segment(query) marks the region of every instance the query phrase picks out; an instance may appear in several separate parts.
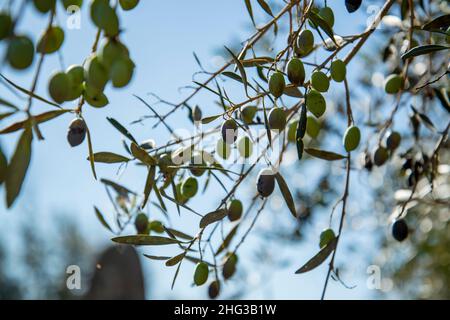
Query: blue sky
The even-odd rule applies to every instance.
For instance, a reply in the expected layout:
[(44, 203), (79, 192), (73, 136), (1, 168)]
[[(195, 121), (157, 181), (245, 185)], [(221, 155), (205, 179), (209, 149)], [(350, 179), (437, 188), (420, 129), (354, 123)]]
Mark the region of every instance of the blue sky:
[[(119, 90), (106, 89), (111, 104), (101, 110), (86, 106), (83, 113), (91, 129), (95, 151), (114, 151), (123, 154), (120, 134), (107, 122), (106, 117), (113, 117), (127, 124), (147, 113), (147, 109), (131, 95), (137, 94), (145, 98), (149, 91), (175, 102), (179, 101), (189, 92), (178, 88), (191, 84), (192, 74), (199, 70), (192, 54), (194, 50), (208, 68), (215, 68), (217, 48), (237, 39), (243, 40), (249, 33), (249, 19), (243, 1), (237, 0), (220, 1), (203, 0), (189, 1), (142, 1), (136, 10), (129, 12), (121, 12), (121, 23), (125, 28), (122, 40), (130, 49), (132, 58), (137, 66), (132, 83), (126, 88)], [(20, 196), (12, 209), (7, 211), (2, 201), (0, 205), (0, 229), (3, 237), (12, 239), (9, 245), (14, 248), (14, 230), (27, 219), (26, 214), (34, 214), (45, 229), (51, 222), (51, 215), (55, 212), (66, 212), (75, 217), (91, 245), (100, 248), (107, 244), (111, 235), (100, 226), (92, 209), (94, 204), (104, 211), (111, 210), (103, 185), (93, 180), (88, 161), (86, 143), (77, 148), (69, 148), (66, 139), (66, 131), (72, 115), (66, 115), (41, 126), (46, 141), (34, 141), (32, 162)], [(286, 269), (269, 268), (269, 274), (266, 269), (261, 278), (252, 275), (251, 269), (256, 267), (241, 258), (248, 267), (249, 283), (255, 283), (245, 298), (314, 299), (319, 297), (326, 271), (325, 265), (306, 275), (299, 276), (293, 274), (297, 266), (291, 266)], [(190, 286), (193, 266), (185, 262), (174, 292), (169, 289), (174, 270), (159, 263), (143, 259), (143, 264), (151, 269), (151, 298), (205, 298), (205, 288), (194, 288)], [(65, 66), (80, 64), (89, 53), (95, 36), (95, 30), (83, 11), (80, 30), (67, 30), (62, 52)], [(358, 285), (354, 290), (348, 290), (331, 280), (327, 297), (349, 299), (370, 297), (372, 293), (365, 285), (367, 263), (361, 259), (361, 265), (356, 261), (351, 263), (354, 270), (347, 282)], [(135, 190), (142, 190), (145, 179), (144, 171), (129, 168), (123, 176), (114, 177), (118, 168), (98, 165), (97, 172), (100, 177), (113, 178)], [(363, 12), (350, 16), (330, 0), (330, 6), (336, 9), (336, 32), (347, 34), (360, 32), (367, 16)], [(274, 255), (296, 256), (299, 266), (317, 251), (317, 241), (306, 241), (296, 248), (286, 248)], [(24, 30), (36, 39), (47, 20), (29, 8), (20, 25), (20, 30)], [(139, 141), (151, 138), (161, 141), (168, 137), (163, 128), (153, 129), (147, 122), (147, 126), (128, 126)], [(37, 92), (47, 97), (46, 81), (51, 73), (60, 67), (57, 54), (46, 59)], [(34, 68), (21, 72), (16, 72), (5, 66), (2, 71), (18, 84), (28, 87), (31, 82)], [(174, 217), (173, 224), (180, 226), (187, 226), (194, 230), (198, 221), (184, 212), (181, 218)], [(0, 142), (10, 155), (18, 135), (12, 134), (7, 137), (0, 137)], [(208, 115), (208, 107), (214, 108), (211, 96), (203, 95), (194, 101), (202, 106), (204, 113)], [(252, 246), (258, 243), (259, 239), (250, 237), (244, 245), (241, 255), (251, 254)], [(215, 199), (209, 203), (193, 203), (202, 207), (214, 208), (220, 199), (212, 190), (208, 199)], [(185, 111), (171, 117), (173, 127), (184, 123)], [(12, 100), (16, 99), (4, 86), (0, 86), (1, 97)], [(316, 237), (327, 222), (323, 218), (314, 229), (312, 237)], [(38, 102), (34, 102), (33, 112), (45, 111), (47, 107)], [(362, 237), (355, 238), (370, 251), (371, 244)], [(60, 11), (58, 21), (64, 23), (65, 15)], [(143, 252), (157, 253), (164, 251), (144, 249)], [(163, 105), (158, 105), (162, 114), (168, 108)], [(341, 250), (337, 257), (343, 259), (345, 252)], [(350, 253), (345, 260), (350, 260), (354, 258)], [(277, 214), (273, 208), (266, 212)], [(351, 236), (343, 241), (356, 240)], [(232, 282), (226, 287), (233, 288)], [(345, 24), (340, 21), (352, 21)]]

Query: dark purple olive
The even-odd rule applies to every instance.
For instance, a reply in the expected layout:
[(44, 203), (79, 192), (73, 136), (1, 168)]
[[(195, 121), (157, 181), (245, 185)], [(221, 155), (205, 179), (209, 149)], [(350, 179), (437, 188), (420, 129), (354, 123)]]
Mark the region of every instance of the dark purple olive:
[(67, 137), (69, 144), (73, 147), (80, 145), (84, 140), (86, 135), (87, 128), (86, 124), (83, 119), (81, 119), (77, 118), (72, 121), (69, 126)]
[(363, 0), (346, 0), (345, 3), (346, 8), (349, 13), (356, 12), (354, 11), (358, 10), (361, 5), (362, 1)]
[(406, 223), (403, 219), (399, 219), (394, 222), (392, 226), (392, 234), (394, 238), (398, 241), (403, 241), (407, 238), (408, 234), (408, 227)]

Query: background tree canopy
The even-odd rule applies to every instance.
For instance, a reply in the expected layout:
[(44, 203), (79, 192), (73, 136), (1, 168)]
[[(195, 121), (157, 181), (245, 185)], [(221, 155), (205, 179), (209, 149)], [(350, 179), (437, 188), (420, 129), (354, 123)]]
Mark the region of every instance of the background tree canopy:
[[(192, 82), (170, 97), (161, 96), (157, 81), (143, 92), (128, 91), (134, 80), (144, 82), (151, 77), (165, 77), (140, 68), (141, 55), (156, 52), (144, 59), (165, 58), (166, 68), (176, 69), (179, 62), (173, 54), (141, 35), (150, 6), (137, 0), (9, 1), (0, 6), (0, 47), (2, 51), (0, 109), (0, 141), (12, 147), (0, 149), (0, 179), (7, 209), (27, 200), (19, 195), (30, 179), (30, 162), (47, 137), (45, 129), (66, 119), (68, 128), (58, 133), (66, 139), (65, 146), (47, 153), (50, 159), (73, 148), (82, 150), (70, 162), (88, 162), (93, 185), (102, 186), (109, 203), (93, 203), (93, 216), (109, 232), (114, 243), (142, 246), (146, 264), (173, 269), (173, 279), (167, 286), (202, 286), (211, 299), (224, 294), (236, 298), (245, 296), (251, 273), (259, 272), (271, 278), (271, 268), (281, 269), (294, 279), (321, 270), (323, 279), (316, 285), (324, 299), (331, 283), (352, 289), (352, 263), (356, 258), (364, 267), (358, 272), (375, 286), (379, 295), (390, 292), (412, 298), (449, 298), (450, 256), (448, 250), (449, 194), (449, 43), (450, 9), (446, 1), (312, 1), (302, 0), (278, 1), (251, 0), (239, 1), (249, 25), (235, 41), (220, 47), (226, 38), (207, 45), (218, 47), (214, 66), (194, 52), (197, 70), (192, 76)], [(130, 95), (142, 116), (129, 120), (130, 105), (122, 105), (120, 114), (111, 109), (118, 95)], [(65, 44), (73, 37), (90, 48), (89, 52), (67, 52)], [(87, 179), (86, 171), (58, 177), (66, 189), (74, 180)], [(295, 252), (304, 241), (316, 249), (306, 257)], [(142, 39), (142, 47), (126, 45), (135, 30)], [(41, 23), (31, 25), (24, 22), (26, 14), (39, 17)], [(177, 277), (184, 272), (190, 272), (190, 279), (178, 284)], [(191, 37), (201, 37), (208, 22)], [(78, 191), (77, 200), (85, 203), (85, 195)], [(375, 265), (374, 274), (364, 274)], [(358, 15), (360, 23), (349, 23)], [(44, 189), (47, 180), (37, 183)], [(172, 35), (162, 28), (158, 33)], [(133, 23), (133, 16), (144, 18)], [(180, 14), (175, 7), (172, 16)], [(370, 229), (370, 236), (361, 233)]]

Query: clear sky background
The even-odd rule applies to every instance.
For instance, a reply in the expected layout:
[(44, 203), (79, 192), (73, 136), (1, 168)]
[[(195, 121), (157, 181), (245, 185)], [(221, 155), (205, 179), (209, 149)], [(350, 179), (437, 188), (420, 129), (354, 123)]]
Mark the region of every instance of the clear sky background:
[[(132, 58), (137, 66), (132, 83), (124, 89), (118, 90), (106, 89), (111, 104), (101, 110), (85, 106), (83, 113), (91, 129), (95, 151), (113, 151), (124, 154), (120, 141), (122, 137), (106, 120), (107, 115), (113, 117), (126, 124), (138, 140), (152, 138), (162, 142), (168, 135), (161, 126), (154, 131), (151, 126), (127, 125), (148, 112), (146, 108), (131, 95), (136, 94), (146, 98), (149, 91), (175, 102), (179, 101), (189, 92), (178, 88), (191, 84), (192, 74), (199, 70), (192, 54), (194, 50), (208, 69), (214, 69), (218, 60), (217, 49), (238, 39), (243, 41), (250, 33), (249, 18), (242, 0), (202, 0), (184, 1), (180, 0), (160, 1), (147, 0), (141, 2), (135, 11), (120, 13), (121, 24), (125, 29), (122, 39), (130, 49)], [(66, 131), (72, 115), (65, 115), (55, 120), (40, 126), (46, 141), (34, 141), (32, 162), (20, 196), (11, 210), (5, 210), (4, 201), (0, 201), (0, 230), (3, 239), (8, 239), (8, 247), (14, 252), (16, 229), (28, 219), (28, 215), (32, 214), (44, 230), (48, 229), (51, 238), (52, 214), (69, 214), (81, 228), (91, 246), (99, 249), (108, 244), (111, 236), (98, 222), (93, 211), (94, 204), (106, 212), (111, 208), (102, 184), (93, 180), (88, 161), (86, 142), (78, 148), (70, 148), (66, 140)], [(272, 253), (274, 260), (284, 256), (295, 256), (297, 263), (286, 268), (270, 268), (260, 274), (251, 270), (260, 267), (248, 263), (244, 255), (252, 253), (252, 245), (261, 240), (250, 236), (240, 254), (242, 263), (250, 268), (246, 272), (250, 285), (245, 298), (312, 299), (319, 298), (327, 268), (326, 264), (305, 275), (293, 275), (294, 271), (317, 251), (317, 241), (305, 241), (300, 245)], [(206, 298), (206, 288), (190, 287), (193, 265), (185, 263), (173, 292), (169, 289), (174, 270), (160, 263), (142, 258), (143, 266), (151, 272), (149, 298)], [(373, 294), (366, 285), (368, 263), (363, 257), (341, 250), (337, 257), (340, 262), (345, 261), (352, 271), (346, 274), (347, 283), (358, 286), (350, 291), (332, 280), (329, 287), (328, 298), (371, 298)], [(62, 52), (65, 66), (80, 64), (89, 53), (95, 36), (95, 29), (87, 18), (85, 5), (80, 30), (67, 30)], [(363, 11), (349, 16), (340, 1), (329, 1), (329, 5), (335, 9), (336, 21), (335, 31), (339, 34), (355, 34), (362, 31), (369, 14)], [(137, 191), (142, 190), (145, 179), (145, 171), (129, 168), (123, 176), (115, 177), (117, 167), (97, 165), (97, 176), (112, 178)], [(38, 14), (30, 7), (20, 24), (20, 30), (25, 30), (36, 39), (48, 20)], [(52, 55), (46, 59), (37, 92), (48, 97), (46, 80), (53, 71), (59, 69), (58, 55)], [(1, 70), (17, 83), (26, 87), (30, 86), (34, 68), (18, 73), (6, 66)], [(199, 219), (190, 217), (185, 211), (180, 218), (174, 216), (173, 225), (190, 227), (194, 231)], [(357, 240), (366, 253), (371, 251), (373, 243), (360, 235), (356, 237), (348, 236), (343, 243)], [(17, 133), (6, 137), (0, 137), (1, 144), (10, 155), (17, 140)], [(212, 96), (203, 95), (196, 100), (207, 115), (213, 101)], [(214, 208), (221, 198), (212, 191), (206, 199), (211, 199), (211, 203), (192, 203), (195, 206)], [(186, 124), (184, 111), (171, 118), (173, 127)], [(326, 218), (315, 225), (311, 237), (317, 239), (319, 232), (326, 224)], [(0, 85), (1, 97), (21, 102), (4, 87)], [(33, 113), (48, 110), (46, 106), (35, 100), (33, 108)], [(232, 293), (234, 284), (232, 280), (225, 288), (224, 295)], [(66, 17), (61, 10), (57, 20), (64, 26)], [(266, 214), (281, 214), (275, 205)], [(142, 252), (157, 253), (161, 251), (143, 248)], [(163, 113), (169, 109), (161, 104), (158, 109)], [(350, 208), (357, 209), (358, 203), (351, 203)], [(368, 230), (361, 230), (361, 234), (368, 234)], [(261, 226), (269, 222), (262, 219)], [(288, 215), (284, 206), (282, 214)], [(304, 182), (298, 179), (299, 187)], [(4, 188), (0, 192), (4, 199)], [(351, 75), (356, 70), (352, 66)], [(244, 191), (252, 189), (244, 186)]]

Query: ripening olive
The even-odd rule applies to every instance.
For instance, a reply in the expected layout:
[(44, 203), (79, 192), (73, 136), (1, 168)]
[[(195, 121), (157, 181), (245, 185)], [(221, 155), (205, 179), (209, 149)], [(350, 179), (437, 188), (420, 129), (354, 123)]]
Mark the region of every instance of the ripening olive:
[(408, 234), (408, 227), (404, 219), (399, 219), (395, 221), (392, 226), (392, 234), (394, 238), (398, 241), (403, 241), (407, 238)]
[(305, 79), (305, 71), (304, 66), (301, 60), (297, 58), (292, 58), (289, 62), (287, 66), (287, 73), (289, 81), (293, 84), (294, 84), (298, 86), (303, 84)]
[(314, 46), (314, 37), (313, 33), (309, 30), (305, 29), (300, 32), (297, 39), (296, 44), (296, 52), (298, 56), (303, 57), (307, 55), (313, 50)]
[(11, 34), (12, 29), (12, 25), (13, 23), (10, 15), (5, 12), (0, 12), (0, 40), (1, 40), (7, 37)]
[(324, 73), (320, 71), (314, 71), (311, 77), (311, 83), (313, 88), (320, 92), (326, 92), (329, 88), (329, 84), (330, 86), (329, 80), (325, 73)]
[(216, 281), (211, 282), (208, 288), (208, 294), (210, 298), (210, 299), (214, 299), (218, 297), (220, 293), (220, 283), (218, 280), (214, 280)]
[(389, 156), (387, 149), (381, 146), (379, 146), (375, 151), (373, 157), (374, 164), (377, 166), (382, 166), (387, 160)]
[(394, 94), (399, 92), (401, 90), (403, 82), (403, 80), (401, 76), (396, 74), (391, 74), (385, 79), (385, 83), (384, 84), (386, 93), (390, 94)]
[(87, 127), (85, 122), (83, 119), (77, 118), (72, 121), (69, 126), (68, 130), (67, 137), (69, 144), (73, 147), (80, 145), (84, 140), (86, 135)]
[(218, 139), (216, 149), (217, 154), (223, 159), (228, 159), (231, 153), (231, 150), (229, 144), (226, 144), (222, 139)]
[(360, 5), (361, 7), (362, 0), (345, 0), (345, 5), (348, 12), (351, 13), (359, 9)]
[(238, 151), (241, 157), (244, 158), (250, 158), (253, 152), (253, 144), (249, 137), (248, 136), (244, 136), (239, 139), (238, 139), (237, 143)]
[(221, 132), (223, 141), (227, 144), (231, 144), (235, 142), (237, 138), (238, 131), (238, 127), (236, 123), (233, 119), (229, 119), (224, 121), (221, 127)]
[(204, 167), (208, 165), (206, 164), (203, 156), (202, 153), (196, 152), (192, 157), (190, 163), (191, 168), (189, 169), (192, 175), (196, 176), (197, 177), (201, 176), (204, 174), (205, 170), (204, 168), (197, 168), (200, 167)]
[(331, 63), (331, 77), (334, 81), (339, 82), (341, 82), (345, 80), (346, 74), (346, 63), (341, 60), (336, 60)]
[(42, 13), (46, 13), (53, 9), (55, 7), (56, 1), (57, 0), (33, 0), (34, 5), (37, 10)]
[(286, 86), (284, 77), (282, 73), (277, 71), (272, 74), (269, 80), (269, 90), (272, 95), (276, 98), (279, 98), (283, 94), (285, 87)]
[(138, 4), (139, 2), (139, 0), (119, 0), (120, 5), (122, 8), (122, 9), (126, 11), (134, 9)]
[(109, 4), (109, 0), (94, 0), (91, 5), (90, 14), (91, 14), (91, 18), (95, 25), (104, 31), (107, 36), (112, 37), (117, 35), (119, 31), (119, 22), (118, 17), (115, 11)]
[(16, 36), (11, 39), (9, 43), (7, 52), (7, 56), (9, 63), (13, 68), (18, 69), (24, 69), (30, 66), (33, 61), (34, 55), (34, 46), (32, 41), (28, 37), (24, 36)]
[(110, 39), (108, 38), (102, 45), (99, 50), (98, 55), (99, 59), (102, 64), (108, 68), (112, 66), (114, 62), (120, 59), (129, 58), (129, 52), (125, 45), (115, 39)]
[(73, 6), (77, 6), (75, 7), (81, 8), (83, 1), (84, 0), (62, 0), (63, 5), (66, 10), (70, 7)]
[(319, 245), (320, 249), (321, 249), (328, 245), (331, 241), (335, 239), (336, 236), (335, 235), (334, 231), (331, 229), (326, 229), (322, 231), (320, 235), (320, 240)]
[(360, 141), (361, 135), (359, 128), (355, 126), (349, 126), (345, 132), (343, 139), (343, 144), (347, 152), (350, 152), (354, 150), (358, 147)]
[(107, 68), (100, 61), (97, 55), (93, 53), (88, 59), (85, 66), (85, 74), (86, 82), (92, 87), (99, 91), (103, 91), (105, 86), (109, 79), (108, 72)]
[(326, 109), (326, 103), (324, 98), (321, 93), (315, 90), (316, 89), (312, 89), (307, 93), (306, 100), (306, 106), (308, 110), (312, 113), (318, 118), (323, 115)]
[(60, 103), (64, 102), (68, 98), (71, 88), (71, 83), (69, 78), (67, 74), (63, 72), (58, 72), (53, 74), (49, 82), (48, 89), (50, 95), (55, 102)]
[(227, 214), (230, 221), (235, 221), (240, 219), (242, 214), (243, 208), (242, 202), (241, 201), (237, 199), (233, 199), (229, 204), (227, 209)]
[(396, 149), (397, 149), (400, 144), (401, 140), (401, 136), (399, 132), (393, 131), (388, 136), (386, 140), (386, 145), (388, 149), (392, 151)]
[(147, 215), (143, 213), (139, 213), (136, 217), (134, 223), (136, 229), (138, 234), (147, 234), (148, 232), (148, 227), (149, 221)]
[(201, 286), (202, 285), (207, 281), (209, 273), (209, 269), (208, 265), (204, 262), (199, 262), (196, 266), (194, 274), (194, 282), (197, 286)]
[(284, 129), (286, 125), (286, 114), (284, 110), (278, 107), (275, 107), (270, 110), (268, 117), (269, 127), (272, 130), (276, 130), (280, 131), (284, 130)]
[(224, 279), (228, 279), (232, 277), (234, 274), (236, 270), (237, 256), (234, 254), (229, 254), (224, 258), (226, 259), (224, 265), (223, 264), (222, 274), (224, 278)]
[(57, 26), (53, 26), (42, 34), (40, 40), (39, 40), (36, 48), (37, 52), (48, 54), (53, 53), (59, 50), (65, 38), (63, 29)]
[(297, 120), (293, 120), (288, 123), (288, 129), (287, 138), (289, 142), (295, 142), (296, 140), (296, 134), (298, 125), (298, 121)]
[(195, 196), (198, 190), (198, 183), (196, 178), (192, 177), (187, 177), (183, 182), (181, 186), (181, 194), (186, 198), (191, 198)]
[(115, 61), (112, 65), (110, 69), (110, 76), (112, 83), (113, 87), (120, 88), (126, 86), (130, 81), (133, 75), (135, 65), (134, 64), (131, 59), (127, 58), (123, 58)]
[(326, 21), (329, 26), (332, 27), (334, 26), (334, 15), (333, 10), (329, 7), (324, 7), (320, 9), (318, 14), (322, 19)]
[(240, 111), (240, 116), (242, 120), (245, 124), (251, 124), (253, 121), (253, 119), (257, 111), (257, 107), (255, 106), (251, 106), (247, 105), (247, 106), (242, 107)]
[(310, 114), (307, 118), (306, 127), (306, 132), (312, 139), (317, 138), (320, 132), (321, 126), (317, 118), (311, 115)]
[(257, 188), (258, 192), (262, 197), (266, 197), (270, 196), (273, 192), (275, 187), (275, 178), (274, 174), (272, 170), (268, 168), (264, 169), (262, 169), (259, 174), (257, 180)]
[(164, 226), (161, 221), (155, 220), (154, 220), (149, 223), (148, 229), (157, 233), (163, 233), (165, 231)]

